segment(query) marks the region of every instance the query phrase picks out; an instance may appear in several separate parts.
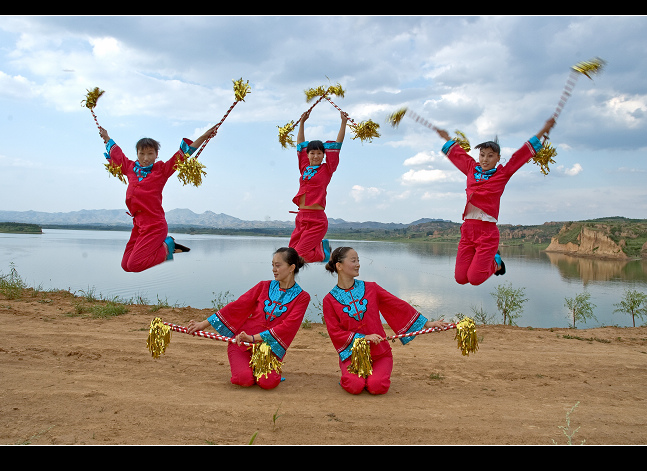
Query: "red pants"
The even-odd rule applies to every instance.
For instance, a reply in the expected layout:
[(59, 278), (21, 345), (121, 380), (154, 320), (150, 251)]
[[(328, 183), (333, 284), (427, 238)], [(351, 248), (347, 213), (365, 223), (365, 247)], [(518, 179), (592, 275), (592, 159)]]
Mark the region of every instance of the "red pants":
[(249, 363), (251, 359), (251, 349), (245, 346), (239, 346), (230, 342), (227, 350), (231, 372), (231, 383), (239, 386), (250, 387), (256, 383), (263, 389), (272, 389), (278, 386), (281, 381), (281, 377), (280, 373), (274, 370), (266, 376), (262, 374), (259, 378), (255, 378), (252, 368)]
[(308, 263), (315, 262), (322, 262), (325, 257), (323, 250), (322, 243), (328, 228), (328, 220), (324, 210), (316, 210), (300, 209), (295, 219), (295, 228), (290, 238), (289, 247), (294, 248), (301, 257)]
[(344, 390), (352, 394), (359, 394), (365, 389), (370, 393), (375, 395), (384, 394), (388, 392), (390, 385), (390, 378), (393, 367), (393, 359), (392, 352), (389, 348), (388, 352), (377, 358), (372, 359), (372, 364), (373, 372), (366, 379), (356, 374), (351, 373), (347, 370), (351, 363), (350, 357), (345, 361), (339, 361), (342, 374), (340, 384)]
[(494, 258), (499, 246), (499, 231), (495, 223), (472, 219), (466, 219), (461, 226), (461, 238), (458, 247), (455, 269), (455, 279), (460, 284), (466, 284), (479, 285), (488, 279), (498, 269)]
[(140, 272), (152, 267), (165, 261), (167, 256), (168, 250), (164, 241), (168, 234), (168, 226), (165, 220), (142, 221), (141, 219), (133, 218), (133, 227), (130, 238), (126, 246), (121, 265), (126, 272)]

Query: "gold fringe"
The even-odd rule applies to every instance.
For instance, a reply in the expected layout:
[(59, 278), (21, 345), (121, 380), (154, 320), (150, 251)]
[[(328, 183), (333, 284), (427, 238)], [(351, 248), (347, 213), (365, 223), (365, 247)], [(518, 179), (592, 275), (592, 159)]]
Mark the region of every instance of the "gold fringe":
[(372, 360), (370, 350), (370, 343), (364, 338), (357, 338), (354, 342), (351, 351), (351, 363), (348, 368), (349, 373), (357, 374), (361, 377), (365, 378), (372, 374)]
[(397, 127), (405, 115), (407, 110), (407, 108), (405, 107), (395, 112), (388, 116), (387, 121), (393, 127)]
[(456, 331), (455, 340), (457, 340), (458, 346), (464, 356), (469, 356), (469, 353), (475, 353), (478, 349), (478, 340), (474, 321), (470, 318), (465, 318), (456, 325), (457, 333)]
[(85, 99), (81, 101), (81, 105), (87, 107), (88, 109), (92, 109), (96, 107), (98, 99), (104, 94), (104, 91), (99, 89), (100, 88), (96, 87), (91, 91), (86, 89), (87, 93)]
[(466, 152), (470, 152), (471, 148), (469, 141), (463, 132), (456, 130), (456, 136), (454, 139)]
[(592, 79), (589, 74), (596, 74), (601, 72), (606, 62), (598, 57), (597, 57), (589, 61), (583, 61), (576, 64), (572, 68), (573, 70), (586, 76), (590, 79)]
[(550, 170), (547, 164), (554, 164), (556, 160), (552, 159), (557, 155), (556, 149), (552, 147), (550, 143), (546, 142), (541, 150), (535, 154), (532, 159), (534, 163), (540, 166), (540, 170), (544, 175), (548, 174)]
[(247, 93), (251, 93), (251, 87), (248, 85), (249, 81), (243, 83), (243, 79), (235, 80), (237, 81), (232, 80), (234, 84), (234, 92), (236, 101), (243, 101)]
[(159, 317), (157, 317), (152, 320), (147, 341), (147, 347), (154, 358), (159, 358), (162, 353), (163, 355), (171, 339), (171, 330), (170, 326), (165, 325)]
[(294, 120), (292, 120), (284, 126), (279, 128), (279, 141), (285, 149), (288, 145), (295, 148), (295, 143), (291, 134), (295, 126)]
[(257, 379), (264, 375), (267, 379), (267, 375), (274, 371), (281, 372), (282, 364), (272, 352), (271, 347), (265, 342), (258, 344), (254, 344), (251, 346), (252, 352), (250, 363), (249, 363), (252, 368), (254, 375)]
[(373, 138), (381, 137), (378, 131), (379, 127), (378, 124), (369, 119), (369, 120), (361, 122), (354, 126), (350, 126), (355, 135), (352, 139), (360, 138), (361, 142), (367, 140), (371, 143)]
[(200, 162), (196, 157), (192, 157), (186, 152), (183, 159), (178, 159), (175, 165), (175, 170), (178, 172), (177, 177), (184, 185), (191, 184), (197, 187), (201, 185), (203, 176), (206, 175), (206, 171), (204, 171), (205, 165)]
[(125, 184), (127, 184), (127, 182), (121, 168), (122, 167), (121, 165), (117, 166), (112, 164), (112, 162), (106, 162), (104, 165), (109, 174), (117, 178)]
[(305, 91), (306, 98), (306, 102), (310, 102), (313, 98), (322, 96), (333, 95), (339, 96), (343, 98), (345, 92), (339, 83), (334, 86), (330, 86), (326, 89), (322, 86), (315, 88), (311, 88)]

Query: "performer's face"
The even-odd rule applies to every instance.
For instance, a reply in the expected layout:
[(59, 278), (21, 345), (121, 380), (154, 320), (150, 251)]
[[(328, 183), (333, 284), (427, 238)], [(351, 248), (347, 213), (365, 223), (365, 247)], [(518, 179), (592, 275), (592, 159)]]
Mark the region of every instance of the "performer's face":
[(291, 265), (286, 262), (283, 255), (281, 253), (277, 253), (273, 255), (272, 265), (272, 269), (274, 276), (275, 280), (282, 282), (289, 281), (293, 275), (295, 267), (295, 265)]
[(488, 148), (481, 148), (479, 151), (479, 163), (481, 167), (485, 171), (490, 170), (495, 167), (498, 163), (500, 159), (500, 155), (492, 149)]
[(321, 165), (322, 162), (324, 158), (324, 152), (320, 150), (312, 150), (308, 152), (308, 156), (310, 164), (311, 165)]
[(357, 253), (354, 249), (351, 249), (346, 252), (344, 259), (336, 264), (337, 272), (353, 278), (359, 276), (359, 272), (360, 266), (359, 257)]
[(145, 167), (150, 165), (154, 163), (157, 157), (157, 152), (154, 148), (150, 147), (144, 147), (137, 150), (137, 158), (141, 166)]

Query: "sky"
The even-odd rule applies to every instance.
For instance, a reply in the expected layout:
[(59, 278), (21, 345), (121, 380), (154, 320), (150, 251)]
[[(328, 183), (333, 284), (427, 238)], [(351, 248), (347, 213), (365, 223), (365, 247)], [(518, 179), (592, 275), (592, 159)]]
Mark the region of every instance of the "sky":
[[(280, 146), (278, 128), (298, 119), (313, 104), (306, 101), (305, 90), (340, 84), (345, 97), (330, 97), (356, 124), (369, 119), (379, 124), (380, 137), (361, 142), (348, 127), (338, 167), (328, 188), (326, 215), (346, 220), (409, 223), (425, 217), (460, 222), (465, 200), (465, 178), (440, 151), (444, 142), (434, 131), (406, 116), (395, 129), (386, 121), (390, 114), (405, 107), (453, 135), (459, 129), (473, 145), (497, 138), (502, 148), (502, 163), (542, 127), (555, 111), (574, 64), (600, 56), (606, 63), (602, 72), (590, 78), (580, 76), (549, 137), (558, 154), (546, 177), (530, 162), (512, 177), (502, 197), (499, 223), (528, 225), (614, 216), (647, 219), (647, 16), (156, 16), (3, 16), (0, 27), (0, 210), (60, 212), (125, 208), (125, 185), (107, 173), (103, 165), (105, 148), (90, 111), (81, 104), (88, 90), (98, 87), (105, 91), (95, 109), (98, 122), (131, 159), (136, 157), (135, 143), (144, 136), (160, 141), (160, 160), (171, 158), (183, 138), (194, 139), (221, 120), (234, 101), (233, 80), (244, 79), (252, 90), (236, 105), (199, 157), (208, 172), (200, 187), (186, 186), (172, 176), (164, 191), (164, 208), (223, 213), (245, 220), (292, 220), (299, 175), (295, 148)], [(305, 139), (335, 140), (340, 126), (340, 112), (324, 100), (313, 109), (305, 127)]]

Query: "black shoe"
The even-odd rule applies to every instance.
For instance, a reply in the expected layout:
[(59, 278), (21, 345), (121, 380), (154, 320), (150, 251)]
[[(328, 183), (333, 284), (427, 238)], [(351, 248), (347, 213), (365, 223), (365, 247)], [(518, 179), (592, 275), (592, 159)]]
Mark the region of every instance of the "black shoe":
[[(175, 243), (175, 253), (188, 252), (190, 251), (190, 248), (187, 247), (177, 243), (176, 241)], [(180, 250), (179, 251), (179, 252), (176, 251)]]
[(497, 251), (495, 258), (495, 260), (500, 267), (499, 269), (494, 272), (494, 275), (497, 276), (504, 275), (506, 272), (505, 264), (504, 263), (501, 259), (499, 251)]

